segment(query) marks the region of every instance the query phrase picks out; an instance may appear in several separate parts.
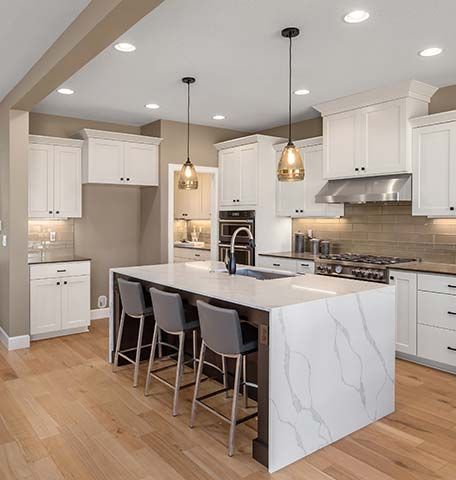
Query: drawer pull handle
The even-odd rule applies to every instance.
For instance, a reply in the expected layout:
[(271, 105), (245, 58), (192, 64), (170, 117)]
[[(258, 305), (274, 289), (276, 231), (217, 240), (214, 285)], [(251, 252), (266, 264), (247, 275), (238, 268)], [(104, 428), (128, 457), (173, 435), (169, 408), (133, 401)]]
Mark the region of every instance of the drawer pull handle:
[(448, 287), (451, 288), (456, 288), (456, 285), (453, 285), (449, 284)]
[(305, 267), (309, 267), (309, 264), (301, 264), (301, 266)]
[(278, 263), (273, 263), (273, 266), (279, 267), (282, 266)]
[(200, 257), (200, 254), (195, 254), (195, 257)]
[(62, 270), (57, 270), (57, 273), (61, 273), (66, 272), (66, 269), (60, 269)]
[(456, 315), (456, 312), (448, 311), (447, 313), (450, 315)]
[(448, 346), (447, 349), (451, 351), (455, 351), (456, 353), (456, 348)]

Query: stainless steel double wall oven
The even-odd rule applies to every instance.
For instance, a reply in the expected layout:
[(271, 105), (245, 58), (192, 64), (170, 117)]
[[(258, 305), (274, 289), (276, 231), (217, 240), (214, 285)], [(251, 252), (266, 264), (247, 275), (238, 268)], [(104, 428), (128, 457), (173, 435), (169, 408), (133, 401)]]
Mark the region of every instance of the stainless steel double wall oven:
[[(229, 252), (232, 236), (239, 227), (247, 227), (255, 238), (255, 210), (232, 210), (230, 211), (219, 211), (219, 261), (225, 261), (226, 254)], [(247, 232), (244, 231), (239, 233), (236, 239), (235, 252), (235, 256), (237, 264), (251, 265), (255, 265), (255, 248), (250, 244)]]

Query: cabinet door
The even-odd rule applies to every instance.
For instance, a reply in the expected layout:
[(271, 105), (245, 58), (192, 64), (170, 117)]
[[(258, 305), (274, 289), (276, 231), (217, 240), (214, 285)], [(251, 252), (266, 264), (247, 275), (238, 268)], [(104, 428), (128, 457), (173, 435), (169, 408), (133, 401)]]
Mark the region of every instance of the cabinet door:
[(240, 163), (240, 200), (239, 204), (246, 206), (252, 206), (257, 204), (258, 176), (258, 144), (250, 144), (239, 147)]
[(371, 106), (361, 109), (361, 141), (362, 151), (360, 161), (360, 172), (368, 175), (381, 174), (407, 173), (406, 130), (407, 123), (406, 118), (405, 101), (399, 100)]
[(30, 218), (46, 218), (53, 217), (54, 213), (53, 203), (54, 193), (53, 189), (54, 183), (54, 147), (51, 145), (35, 144), (29, 144), (29, 162), (28, 197), (28, 210)]
[(277, 204), (276, 212), (277, 216), (294, 217), (298, 217), (304, 215), (305, 201), (305, 186), (304, 182), (279, 182), (278, 179), (276, 184), (277, 188), (276, 200)]
[(413, 129), (413, 198), (412, 209), (414, 215), (445, 216), (451, 216), (456, 215), (456, 124), (448, 123)]
[(417, 314), (416, 310), (417, 298), (417, 274), (403, 271), (390, 271), (391, 278), (389, 283), (396, 286), (396, 351), (416, 355), (417, 343)]
[(178, 182), (179, 172), (175, 172), (174, 181), (174, 194), (175, 206), (174, 210), (175, 218), (188, 220), (201, 218), (201, 206), (202, 196), (201, 183), (200, 178), (198, 189), (194, 190), (180, 190), (178, 187)]
[(82, 217), (81, 196), (81, 149), (76, 147), (71, 147), (55, 146), (54, 151), (54, 209), (55, 217)]
[(62, 317), (61, 326), (62, 330), (86, 326), (90, 324), (90, 276), (76, 276), (74, 277), (66, 277), (61, 279), (62, 303)]
[(238, 147), (235, 147), (219, 151), (219, 158), (220, 180), (220, 204), (223, 206), (236, 206), (239, 202), (241, 196), (240, 165), (240, 151)]
[(155, 186), (159, 186), (159, 172), (158, 151), (158, 147), (154, 145), (126, 142), (125, 145), (125, 182), (132, 185)]
[(35, 335), (40, 334), (57, 331), (61, 330), (61, 279), (51, 279), (32, 280), (30, 283), (30, 329), (31, 335)]
[(201, 210), (200, 219), (211, 219), (212, 182), (212, 175), (208, 174), (200, 174), (201, 200)]
[(88, 182), (93, 183), (124, 184), (124, 142), (100, 139), (89, 139), (88, 168)]
[(360, 137), (360, 110), (354, 110), (347, 112), (326, 116), (323, 120), (324, 177), (327, 179), (334, 179), (348, 177), (352, 177), (359, 173)]

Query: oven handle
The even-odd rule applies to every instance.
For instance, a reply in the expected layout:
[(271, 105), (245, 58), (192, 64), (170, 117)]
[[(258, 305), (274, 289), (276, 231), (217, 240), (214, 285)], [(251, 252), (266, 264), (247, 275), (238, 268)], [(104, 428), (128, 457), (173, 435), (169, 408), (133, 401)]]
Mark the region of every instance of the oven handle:
[[(252, 248), (248, 246), (236, 245), (235, 246), (235, 250), (252, 250)], [(224, 248), (231, 248), (231, 245), (229, 244), (225, 244), (219, 243), (219, 247)]]
[(219, 223), (226, 223), (233, 224), (235, 225), (240, 223), (245, 224), (253, 224), (254, 222), (254, 220), (241, 220), (243, 219), (237, 220), (229, 220), (219, 219)]

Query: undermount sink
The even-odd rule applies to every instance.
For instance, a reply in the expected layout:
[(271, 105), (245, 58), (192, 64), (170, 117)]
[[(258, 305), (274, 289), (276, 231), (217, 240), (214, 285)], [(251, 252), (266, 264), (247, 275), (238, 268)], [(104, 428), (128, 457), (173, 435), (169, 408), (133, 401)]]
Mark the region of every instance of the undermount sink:
[(279, 272), (256, 270), (245, 268), (243, 268), (236, 271), (235, 275), (246, 276), (255, 278), (259, 280), (269, 280), (278, 279), (282, 278), (295, 277), (296, 275), (292, 273)]

